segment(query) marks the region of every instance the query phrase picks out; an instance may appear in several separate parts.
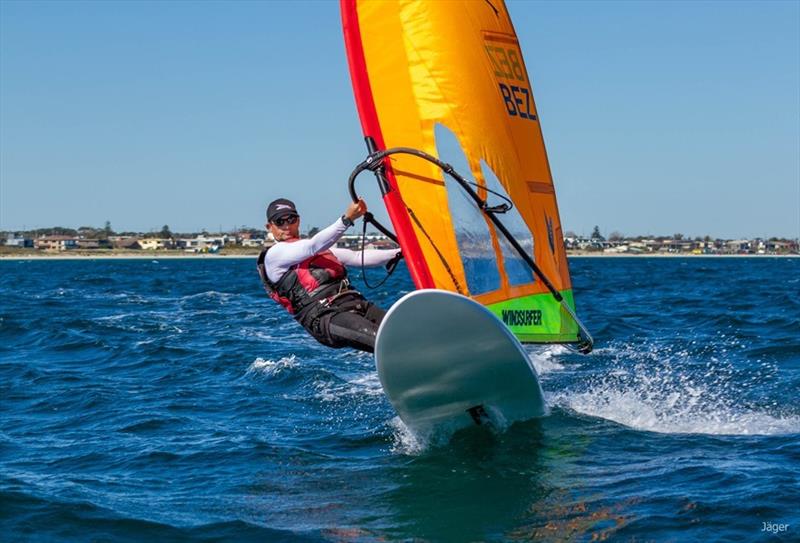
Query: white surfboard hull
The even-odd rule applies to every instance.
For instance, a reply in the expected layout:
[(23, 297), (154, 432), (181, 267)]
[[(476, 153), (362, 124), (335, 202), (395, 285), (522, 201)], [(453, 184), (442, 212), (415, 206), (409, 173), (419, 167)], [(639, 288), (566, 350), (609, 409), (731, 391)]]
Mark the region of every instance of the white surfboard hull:
[(547, 408), (535, 369), (518, 340), (488, 309), (467, 297), (441, 290), (419, 290), (407, 294), (390, 308), (379, 329), (376, 342), (375, 357), (379, 378), (390, 402), (404, 423), (414, 432), (426, 434), (444, 428), (451, 430), (483, 423), (502, 425), (545, 415)]

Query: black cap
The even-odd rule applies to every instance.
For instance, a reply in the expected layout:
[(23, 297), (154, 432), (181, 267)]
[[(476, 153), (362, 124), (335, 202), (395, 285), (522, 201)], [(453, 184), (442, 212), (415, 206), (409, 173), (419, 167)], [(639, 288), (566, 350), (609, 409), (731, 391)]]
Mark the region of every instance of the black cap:
[(267, 218), (268, 222), (273, 222), (278, 219), (283, 217), (292, 215), (299, 216), (294, 203), (287, 199), (280, 198), (273, 201), (267, 206)]

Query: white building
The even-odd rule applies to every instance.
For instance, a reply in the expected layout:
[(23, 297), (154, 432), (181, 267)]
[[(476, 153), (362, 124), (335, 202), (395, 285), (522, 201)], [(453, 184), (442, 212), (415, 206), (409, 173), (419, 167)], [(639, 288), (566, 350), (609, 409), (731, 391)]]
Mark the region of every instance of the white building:
[(26, 248), (30, 248), (34, 247), (34, 240), (30, 238), (26, 238), (23, 236), (18, 236), (18, 235), (9, 233), (5, 242), (5, 245), (9, 247)]
[(169, 239), (155, 238), (143, 238), (139, 240), (139, 244), (142, 250), (161, 250), (171, 248), (173, 242)]
[(176, 242), (177, 247), (187, 252), (216, 252), (225, 245), (225, 236), (216, 236), (216, 237), (201, 235), (199, 235), (194, 238), (179, 238)]

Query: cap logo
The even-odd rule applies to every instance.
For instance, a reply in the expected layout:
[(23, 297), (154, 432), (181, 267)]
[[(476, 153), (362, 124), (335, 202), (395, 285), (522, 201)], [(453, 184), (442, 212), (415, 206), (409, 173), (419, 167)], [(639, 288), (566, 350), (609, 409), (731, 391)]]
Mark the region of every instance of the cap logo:
[(288, 205), (283, 204), (280, 204), (276, 205), (277, 210), (286, 209), (292, 209), (292, 207)]

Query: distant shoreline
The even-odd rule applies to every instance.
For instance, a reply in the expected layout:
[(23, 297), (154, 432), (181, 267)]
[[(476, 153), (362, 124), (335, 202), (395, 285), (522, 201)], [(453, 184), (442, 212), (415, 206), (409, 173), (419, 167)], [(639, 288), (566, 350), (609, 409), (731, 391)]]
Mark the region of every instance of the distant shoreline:
[(191, 259), (256, 259), (259, 254), (210, 254), (206, 253), (194, 254), (170, 254), (158, 253), (152, 254), (130, 253), (102, 254), (73, 254), (49, 253), (47, 254), (36, 254), (20, 255), (0, 254), (0, 260), (94, 260), (168, 260)]
[[(193, 253), (181, 254), (157, 253), (146, 254), (138, 253), (93, 254), (71, 254), (55, 253), (16, 255), (6, 253), (0, 254), (0, 261), (51, 260), (163, 260), (198, 259), (212, 260), (219, 259), (257, 259), (257, 253), (249, 254), (225, 254)], [(567, 251), (567, 258), (726, 258), (800, 258), (799, 254), (701, 254), (661, 253), (643, 253), (639, 254), (623, 253), (575, 252)]]

